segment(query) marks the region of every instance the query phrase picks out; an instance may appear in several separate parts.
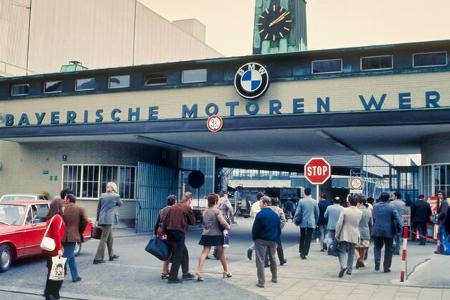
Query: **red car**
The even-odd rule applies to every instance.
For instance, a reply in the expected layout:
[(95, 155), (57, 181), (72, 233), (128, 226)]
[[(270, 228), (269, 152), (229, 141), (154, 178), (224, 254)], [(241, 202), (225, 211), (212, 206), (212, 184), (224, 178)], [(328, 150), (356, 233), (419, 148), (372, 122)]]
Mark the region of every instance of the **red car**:
[[(49, 208), (50, 201), (40, 200), (15, 200), (13, 201), (4, 201), (0, 202), (0, 272), (4, 272), (8, 270), (12, 262), (18, 259), (41, 254), (40, 244), (46, 229), (46, 218)], [(91, 238), (93, 223), (90, 219), (89, 222), (83, 234), (85, 242)], [(81, 244), (78, 244), (75, 250), (76, 255), (81, 251)]]

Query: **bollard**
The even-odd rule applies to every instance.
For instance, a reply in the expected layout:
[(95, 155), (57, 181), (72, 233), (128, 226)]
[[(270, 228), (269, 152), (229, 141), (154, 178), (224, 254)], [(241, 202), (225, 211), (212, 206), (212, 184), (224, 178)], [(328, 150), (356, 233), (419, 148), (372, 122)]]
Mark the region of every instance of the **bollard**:
[(401, 258), (402, 262), (402, 266), (400, 274), (400, 282), (404, 282), (405, 280), (407, 265), (407, 248), (408, 232), (408, 228), (406, 225), (403, 229), (403, 237), (402, 256)]

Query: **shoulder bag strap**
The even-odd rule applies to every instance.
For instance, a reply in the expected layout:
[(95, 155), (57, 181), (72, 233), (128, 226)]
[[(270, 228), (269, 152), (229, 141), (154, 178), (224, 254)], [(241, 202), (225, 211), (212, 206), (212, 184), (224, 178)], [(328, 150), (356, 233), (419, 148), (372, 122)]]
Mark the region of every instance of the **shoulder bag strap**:
[(56, 215), (54, 215), (49, 223), (49, 225), (48, 225), (44, 234), (44, 237), (46, 237), (49, 229), (50, 228), (53, 221)]

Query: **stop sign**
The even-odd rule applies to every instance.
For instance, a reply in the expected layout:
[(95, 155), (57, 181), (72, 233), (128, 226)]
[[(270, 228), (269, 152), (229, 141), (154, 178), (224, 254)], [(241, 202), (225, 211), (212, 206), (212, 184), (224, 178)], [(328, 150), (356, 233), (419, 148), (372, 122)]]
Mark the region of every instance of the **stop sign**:
[(313, 184), (322, 184), (326, 182), (331, 176), (331, 167), (329, 163), (323, 158), (319, 157), (315, 157), (310, 159), (304, 166), (304, 174), (308, 181)]

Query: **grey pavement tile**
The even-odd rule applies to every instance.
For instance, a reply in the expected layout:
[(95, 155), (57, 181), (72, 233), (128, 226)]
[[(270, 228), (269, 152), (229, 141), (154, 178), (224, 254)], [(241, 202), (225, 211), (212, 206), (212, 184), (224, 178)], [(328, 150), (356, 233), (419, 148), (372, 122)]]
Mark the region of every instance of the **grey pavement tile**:
[(394, 299), (395, 295), (396, 294), (390, 293), (374, 293), (370, 298), (370, 300), (390, 300)]

